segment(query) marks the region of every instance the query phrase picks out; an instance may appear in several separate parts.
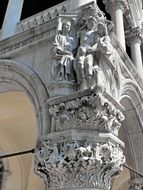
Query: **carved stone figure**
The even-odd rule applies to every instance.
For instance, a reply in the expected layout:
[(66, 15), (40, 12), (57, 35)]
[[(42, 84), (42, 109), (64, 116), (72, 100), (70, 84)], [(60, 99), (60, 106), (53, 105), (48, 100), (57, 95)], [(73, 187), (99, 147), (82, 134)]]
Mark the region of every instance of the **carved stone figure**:
[(105, 24), (98, 23), (98, 32), (100, 35), (100, 39), (98, 43), (97, 53), (97, 57), (95, 52), (96, 59), (98, 59), (98, 67), (95, 63), (95, 65), (93, 68), (94, 74), (93, 78), (94, 82), (94, 87), (98, 89), (102, 92), (105, 90), (107, 92), (114, 97), (118, 96), (117, 95), (117, 92), (116, 92), (120, 84), (119, 78), (119, 74), (118, 72), (119, 68), (117, 68), (118, 66), (115, 60), (114, 49), (111, 43), (110, 38), (108, 34), (107, 28)]
[(53, 57), (52, 74), (53, 80), (58, 81), (65, 81), (63, 80), (70, 81), (75, 80), (74, 78), (73, 65), (74, 57), (73, 53), (75, 48), (76, 48), (76, 44), (74, 38), (70, 36), (71, 27), (71, 23), (72, 22), (68, 21), (62, 24), (62, 33), (57, 34), (55, 38), (55, 41), (51, 50), (51, 53)]
[(75, 61), (75, 65), (74, 65), (76, 73), (77, 79), (78, 85), (79, 83), (79, 89), (81, 90), (89, 87), (93, 85), (91, 84), (92, 80), (93, 70), (93, 65), (95, 61), (94, 58), (94, 51), (96, 51), (99, 39), (99, 36), (95, 29), (97, 22), (95, 18), (93, 17), (89, 17), (87, 20), (83, 19), (84, 20), (84, 24), (80, 30), (81, 30), (79, 34), (79, 46), (77, 54)]
[(105, 91), (107, 92), (115, 98), (117, 97), (117, 92), (120, 85), (119, 74), (120, 69), (118, 65), (115, 60), (114, 49), (111, 43), (107, 28), (106, 23), (98, 22), (100, 21), (97, 22), (94, 17), (89, 17), (85, 23), (85, 28), (84, 30), (82, 26), (82, 30), (80, 33), (80, 44), (76, 58), (76, 63), (75, 65), (78, 82), (80, 86), (79, 88), (80, 90), (88, 88), (95, 88), (99, 93), (103, 93)]

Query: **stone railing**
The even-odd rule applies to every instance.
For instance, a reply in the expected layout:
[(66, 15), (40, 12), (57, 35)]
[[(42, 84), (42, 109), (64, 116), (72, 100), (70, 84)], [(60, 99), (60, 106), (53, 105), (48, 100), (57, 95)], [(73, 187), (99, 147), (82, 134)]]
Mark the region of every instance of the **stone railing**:
[(67, 10), (67, 5), (66, 1), (63, 2), (57, 5), (43, 11), (37, 14), (27, 18), (28, 19), (25, 19), (18, 23), (17, 26), (16, 33), (20, 33), (22, 32), (30, 29), (40, 25), (53, 19), (54, 18), (56, 18), (59, 14), (60, 13), (65, 13)]

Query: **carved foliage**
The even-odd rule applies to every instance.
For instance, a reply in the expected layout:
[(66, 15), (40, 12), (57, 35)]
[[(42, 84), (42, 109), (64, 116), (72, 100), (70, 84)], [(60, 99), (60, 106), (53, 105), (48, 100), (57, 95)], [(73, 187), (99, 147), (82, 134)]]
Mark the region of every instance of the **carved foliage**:
[(136, 40), (143, 41), (143, 31), (138, 27), (134, 27), (136, 28), (132, 28), (131, 30), (126, 33), (126, 36), (128, 44), (131, 45), (132, 42), (133, 44), (133, 40)]
[(64, 138), (57, 143), (53, 143), (50, 141), (43, 141), (41, 147), (37, 149), (36, 156), (36, 171), (40, 176), (44, 178), (47, 184), (48, 188), (52, 189), (75, 188), (85, 187), (106, 189), (110, 189), (110, 182), (112, 177), (118, 175), (122, 169), (122, 165), (125, 161), (125, 157), (124, 157), (121, 149), (117, 146), (115, 146), (109, 143), (98, 143), (94, 144), (90, 142), (84, 141), (68, 140)]
[(74, 128), (95, 130), (101, 132), (111, 132), (115, 134), (116, 135), (118, 135), (118, 131), (121, 125), (121, 121), (123, 121), (124, 117), (120, 110), (115, 108), (115, 106), (105, 98), (102, 95), (93, 93), (93, 94), (89, 96), (85, 96), (67, 101), (62, 103), (51, 106), (49, 110), (51, 115), (55, 118), (56, 124), (56, 131), (57, 131)]
[(128, 189), (133, 190), (143, 190), (143, 178), (138, 178), (136, 179), (132, 179), (134, 180), (130, 181), (130, 188)]

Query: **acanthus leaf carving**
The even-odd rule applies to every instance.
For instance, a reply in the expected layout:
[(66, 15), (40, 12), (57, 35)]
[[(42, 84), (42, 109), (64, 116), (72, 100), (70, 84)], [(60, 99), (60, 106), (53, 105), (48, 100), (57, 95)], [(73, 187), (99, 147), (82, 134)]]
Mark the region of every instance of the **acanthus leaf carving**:
[[(122, 166), (125, 161), (125, 158), (122, 151), (119, 147), (114, 145), (110, 143), (95, 143), (86, 141), (73, 140), (69, 140), (65, 138), (59, 142), (45, 141), (42, 143), (42, 147), (38, 148), (36, 152), (36, 172), (44, 178), (47, 184), (49, 189), (55, 189), (76, 188), (85, 187), (106, 189), (110, 189), (110, 183), (112, 177), (118, 175), (122, 170)], [(44, 159), (39, 155), (43, 154), (43, 150), (45, 150), (45, 155), (46, 155)]]
[(118, 136), (118, 131), (121, 125), (121, 123), (124, 119), (124, 116), (121, 111), (114, 106), (110, 101), (105, 98), (100, 94), (93, 93), (93, 94), (87, 96), (83, 96), (68, 101), (64, 101), (60, 103), (55, 105), (51, 105), (49, 109), (50, 114), (55, 118), (56, 131), (59, 131), (67, 129), (74, 129), (72, 128), (79, 129), (88, 129), (97, 131), (102, 132), (111, 132), (117, 136)]

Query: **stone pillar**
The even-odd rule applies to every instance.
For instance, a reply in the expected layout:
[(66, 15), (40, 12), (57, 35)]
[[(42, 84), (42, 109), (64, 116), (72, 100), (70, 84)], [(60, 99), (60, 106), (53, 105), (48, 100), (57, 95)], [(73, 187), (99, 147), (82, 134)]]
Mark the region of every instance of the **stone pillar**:
[(109, 0), (110, 1), (104, 0), (103, 2), (105, 3), (107, 11), (111, 14), (112, 21), (114, 22), (115, 26), (115, 31), (117, 36), (119, 40), (119, 41), (124, 49), (125, 50), (126, 50), (125, 39), (125, 34), (124, 27), (123, 16), (126, 10), (127, 8), (128, 10), (128, 4), (126, 0), (111, 0), (113, 1)]
[(131, 56), (132, 60), (136, 67), (138, 72), (142, 78), (143, 76), (143, 68), (142, 61), (141, 48), (141, 44), (143, 37), (141, 30), (140, 31), (139, 27), (135, 27), (137, 28), (134, 28), (130, 31), (127, 33), (127, 39), (129, 46), (130, 44), (131, 52)]
[(129, 185), (130, 185), (129, 190), (142, 190), (143, 188), (143, 178), (137, 178), (130, 180)]
[(83, 5), (84, 5), (91, 2), (95, 1), (96, 3), (96, 0), (68, 0), (69, 4), (69, 10), (72, 11), (77, 9)]
[(110, 190), (112, 178), (120, 174), (122, 170), (122, 166), (125, 161), (125, 158), (121, 149), (124, 144), (118, 137), (118, 131), (121, 125), (121, 122), (124, 118), (120, 110), (120, 106), (111, 102), (112, 98), (110, 96), (110, 101), (103, 95), (98, 94), (91, 90), (85, 90), (66, 96), (52, 98), (48, 100), (50, 114), (55, 118), (54, 124), (55, 124), (54, 131), (50, 134), (47, 135), (38, 141), (35, 156), (35, 170), (38, 175), (44, 179), (47, 190), (67, 190), (65, 189), (74, 190), (80, 189), (84, 190), (88, 189), (93, 190)]
[(22, 8), (24, 0), (9, 0), (8, 6), (6, 12), (2, 28), (1, 39), (7, 38), (15, 34), (16, 28), (16, 26), (20, 19)]

